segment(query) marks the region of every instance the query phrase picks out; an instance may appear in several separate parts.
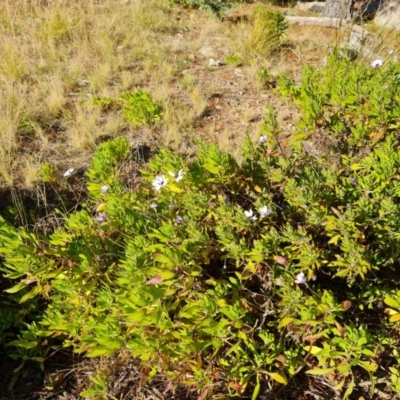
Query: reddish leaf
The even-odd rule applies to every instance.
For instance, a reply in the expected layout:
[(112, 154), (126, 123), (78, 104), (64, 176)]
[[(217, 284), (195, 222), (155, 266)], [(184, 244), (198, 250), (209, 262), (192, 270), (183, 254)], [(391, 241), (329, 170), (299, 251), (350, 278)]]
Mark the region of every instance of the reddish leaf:
[(343, 310), (346, 311), (350, 308), (351, 308), (352, 304), (351, 301), (347, 300), (345, 301), (343, 301), (342, 306), (343, 306)]
[(279, 361), (283, 363), (285, 363), (287, 360), (286, 356), (285, 356), (282, 354), (281, 354), (275, 358), (277, 359), (275, 360)]
[(139, 388), (142, 388), (145, 384), (147, 381), (150, 370), (149, 368), (145, 368), (141, 374), (139, 384)]
[(157, 274), (158, 275), (156, 275), (152, 278), (146, 282), (146, 285), (154, 285), (159, 283), (163, 281), (164, 278)]
[(228, 386), (233, 389), (239, 392), (240, 393), (242, 389), (243, 386), (239, 383), (233, 382), (229, 382)]
[(344, 337), (346, 336), (346, 332), (344, 328), (337, 322), (335, 322), (335, 324), (341, 336)]
[(320, 339), (322, 336), (322, 334), (316, 334), (314, 335), (308, 335), (304, 337), (304, 341), (313, 342), (316, 340)]
[(285, 257), (281, 256), (275, 256), (274, 259), (277, 263), (286, 267), (290, 266), (289, 265), (289, 263)]
[(205, 389), (197, 399), (198, 400), (205, 400), (207, 397), (209, 392), (209, 388)]
[(171, 390), (172, 386), (172, 382), (170, 381), (165, 388), (162, 393), (164, 395), (169, 391)]

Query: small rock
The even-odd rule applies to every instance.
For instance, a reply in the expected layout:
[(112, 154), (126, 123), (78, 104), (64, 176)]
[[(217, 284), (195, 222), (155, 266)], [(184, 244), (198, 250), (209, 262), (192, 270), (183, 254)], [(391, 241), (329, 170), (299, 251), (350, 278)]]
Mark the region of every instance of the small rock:
[(234, 70), (234, 74), (240, 77), (241, 77), (243, 76), (242, 71), (240, 68), (235, 68)]
[(220, 60), (216, 60), (212, 58), (210, 58), (209, 61), (209, 66), (212, 67), (216, 67), (224, 65)]
[(314, 5), (308, 10), (315, 13), (321, 13), (322, 15), (324, 8), (324, 6)]
[(298, 1), (296, 5), (296, 8), (300, 10), (305, 11), (322, 12), (324, 7), (325, 7), (325, 2), (314, 1), (308, 2)]
[(216, 53), (214, 49), (210, 46), (203, 46), (199, 51), (199, 53), (203, 55), (204, 57), (209, 58), (215, 57)]
[(387, 1), (377, 12), (374, 21), (375, 25), (382, 27), (388, 28), (392, 28), (400, 31), (400, 3), (396, 1)]
[(88, 80), (84, 79), (78, 79), (78, 85), (82, 87), (87, 86), (91, 83)]

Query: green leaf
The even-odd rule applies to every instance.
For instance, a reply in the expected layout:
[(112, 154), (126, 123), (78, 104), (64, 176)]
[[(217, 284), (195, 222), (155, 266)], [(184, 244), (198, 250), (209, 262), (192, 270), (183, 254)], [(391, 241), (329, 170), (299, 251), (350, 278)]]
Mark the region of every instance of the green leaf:
[(368, 361), (359, 361), (358, 364), (359, 365), (367, 371), (370, 372), (375, 372), (377, 370), (378, 366), (376, 363)]
[(323, 351), (324, 349), (321, 348), (317, 346), (310, 346), (306, 345), (308, 346), (304, 346), (304, 349), (309, 352), (313, 355), (317, 355)]
[(3, 290), (8, 293), (16, 293), (26, 287), (28, 286), (23, 282), (21, 282), (16, 285), (8, 289)]
[(293, 322), (294, 318), (290, 317), (285, 317), (287, 318), (283, 318), (280, 322), (278, 326), (278, 329), (280, 329), (288, 325)]
[(284, 385), (286, 385), (288, 383), (288, 379), (287, 378), (283, 373), (279, 372), (279, 373), (277, 372), (273, 373), (267, 372), (268, 375), (276, 381)]
[(136, 322), (140, 322), (146, 315), (144, 311), (142, 310), (138, 310), (136, 311), (131, 313), (127, 313), (127, 319), (131, 322), (135, 323)]
[(259, 394), (261, 387), (258, 375), (257, 376), (257, 382), (253, 391), (252, 398), (250, 399), (255, 400), (256, 400)]
[(400, 313), (395, 313), (397, 314), (392, 315), (389, 319), (390, 322), (396, 322), (400, 320)]
[(31, 349), (35, 348), (38, 344), (38, 342), (36, 341), (18, 340), (14, 340), (7, 344), (10, 345), (11, 345), (24, 348), (27, 349)]
[(215, 175), (219, 174), (220, 172), (220, 168), (217, 166), (212, 164), (206, 163), (207, 164), (203, 164), (203, 167), (209, 172)]
[(41, 292), (41, 288), (42, 289), (40, 285), (35, 286), (32, 290), (27, 293), (20, 299), (19, 303), (22, 303), (34, 297)]
[(184, 191), (183, 189), (172, 183), (170, 183), (169, 185), (168, 183), (168, 187), (172, 192), (179, 193), (183, 193)]
[(353, 391), (354, 387), (354, 379), (352, 376), (352, 379), (343, 396), (343, 400), (345, 400), (350, 396)]
[(400, 309), (400, 305), (399, 302), (389, 296), (386, 296), (384, 300), (385, 303), (391, 307), (398, 309)]
[(94, 388), (90, 388), (84, 391), (79, 394), (82, 397), (92, 397), (99, 393), (98, 389)]
[(157, 254), (153, 257), (154, 261), (156, 261), (162, 263), (169, 263), (172, 261), (169, 258), (162, 254)]
[(93, 347), (88, 349), (86, 355), (89, 357), (110, 356), (113, 355), (118, 349), (109, 347), (104, 345), (99, 345), (95, 347)]
[(168, 280), (174, 278), (176, 275), (176, 273), (171, 271), (160, 271), (159, 274), (164, 280)]
[(316, 369), (311, 369), (305, 372), (308, 374), (313, 375), (325, 375), (329, 373), (334, 371), (336, 369), (334, 368), (314, 368)]

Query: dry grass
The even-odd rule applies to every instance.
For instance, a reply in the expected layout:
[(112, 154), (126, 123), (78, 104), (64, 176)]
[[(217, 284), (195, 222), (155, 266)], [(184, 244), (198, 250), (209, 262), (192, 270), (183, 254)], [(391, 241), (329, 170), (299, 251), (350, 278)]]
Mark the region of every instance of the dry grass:
[[(261, 68), (276, 76), (283, 71), (299, 79), (302, 66), (311, 63), (320, 66), (328, 48), (337, 38), (334, 29), (311, 27), (291, 27), (286, 38), (287, 47), (271, 56), (255, 48), (253, 22), (244, 18), (238, 26), (227, 20), (222, 22), (210, 14), (171, 8), (168, 0), (145, 0), (127, 1), (105, 0), (6, 0), (0, 10), (0, 186), (35, 186), (41, 165), (49, 161), (56, 170), (60, 179), (66, 168), (73, 167), (78, 168), (89, 159), (100, 138), (126, 135), (137, 144), (165, 144), (180, 150), (184, 140), (197, 137), (210, 138), (235, 149), (248, 129), (253, 136), (260, 125), (249, 124), (255, 113), (262, 112), (266, 104), (261, 102), (255, 111), (252, 102), (242, 103), (247, 99), (263, 99), (267, 89), (258, 81), (257, 75)], [(104, 110), (92, 100), (95, 96), (116, 101), (122, 92), (137, 89), (146, 90), (163, 109), (163, 119), (152, 128), (134, 127), (125, 122), (118, 108)], [(221, 61), (238, 50), (248, 62), (236, 76), (229, 66), (218, 69), (208, 68), (208, 58), (198, 53), (203, 46), (212, 46)], [(217, 110), (211, 107), (213, 94), (224, 95), (225, 85), (228, 89), (236, 85), (245, 94), (240, 103), (222, 101)], [(205, 111), (214, 113), (211, 119), (205, 119)], [(247, 6), (243, 13), (252, 14), (252, 7)], [(275, 96), (273, 104), (279, 104)]]

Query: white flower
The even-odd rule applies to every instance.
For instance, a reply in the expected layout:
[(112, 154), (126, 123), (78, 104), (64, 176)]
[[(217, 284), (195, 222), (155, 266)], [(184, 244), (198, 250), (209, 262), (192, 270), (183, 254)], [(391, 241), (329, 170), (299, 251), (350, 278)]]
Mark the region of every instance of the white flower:
[(301, 273), (297, 274), (294, 282), (297, 284), (306, 284), (307, 280), (304, 273), (302, 271)]
[(110, 193), (109, 192), (109, 190), (108, 186), (104, 185), (101, 187), (101, 193), (106, 194)]
[(107, 218), (106, 213), (100, 213), (98, 214), (94, 217), (95, 221), (100, 222), (98, 223), (102, 223), (105, 222)]
[(383, 60), (379, 59), (378, 59), (376, 60), (375, 60), (371, 62), (371, 66), (374, 68), (381, 67), (383, 64)]
[(264, 207), (261, 207), (259, 211), (260, 215), (260, 218), (264, 218), (271, 214), (272, 210), (266, 206), (262, 206)]
[(69, 168), (63, 175), (64, 177), (68, 177), (71, 176), (75, 169), (73, 168)]
[(158, 175), (160, 176), (155, 176), (157, 177), (153, 180), (152, 185), (158, 192), (163, 186), (167, 185), (168, 181), (168, 179), (166, 179), (164, 175)]
[(184, 172), (182, 168), (177, 174), (174, 173), (170, 171), (169, 174), (170, 176), (174, 177), (177, 182), (178, 182), (183, 179)]
[(253, 211), (251, 209), (248, 211), (244, 211), (244, 212), (246, 216), (249, 220), (254, 221), (258, 218), (257, 217), (256, 215), (253, 215)]
[(261, 136), (259, 139), (259, 143), (262, 144), (263, 144), (267, 141), (267, 137), (265, 136)]

